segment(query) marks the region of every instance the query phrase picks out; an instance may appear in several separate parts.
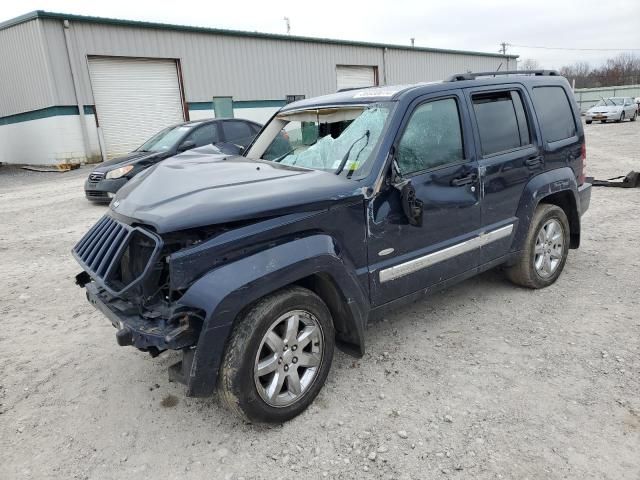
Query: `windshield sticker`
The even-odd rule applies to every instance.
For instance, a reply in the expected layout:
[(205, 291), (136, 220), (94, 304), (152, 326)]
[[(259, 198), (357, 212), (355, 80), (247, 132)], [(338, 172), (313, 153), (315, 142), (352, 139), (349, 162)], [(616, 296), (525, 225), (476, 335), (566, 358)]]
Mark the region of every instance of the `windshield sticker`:
[(358, 98), (379, 97), (391, 97), (401, 90), (399, 89), (367, 89), (369, 90), (362, 91), (354, 94), (353, 98)]

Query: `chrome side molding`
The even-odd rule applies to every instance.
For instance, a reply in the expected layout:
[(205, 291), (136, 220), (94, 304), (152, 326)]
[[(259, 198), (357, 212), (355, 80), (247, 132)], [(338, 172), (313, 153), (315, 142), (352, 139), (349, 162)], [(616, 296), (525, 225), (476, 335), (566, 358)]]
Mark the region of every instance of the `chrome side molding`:
[(457, 244), (397, 265), (379, 271), (379, 278), (381, 283), (387, 282), (407, 275), (462, 254), (466, 253), (503, 238), (510, 236), (513, 230), (514, 224), (510, 224), (488, 232), (482, 233), (475, 237)]

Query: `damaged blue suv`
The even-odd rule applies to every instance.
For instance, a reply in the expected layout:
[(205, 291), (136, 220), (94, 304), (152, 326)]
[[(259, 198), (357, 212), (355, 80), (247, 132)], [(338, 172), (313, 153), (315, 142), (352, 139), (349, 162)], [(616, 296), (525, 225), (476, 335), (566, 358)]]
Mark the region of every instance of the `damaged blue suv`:
[(515, 284), (536, 289), (552, 285), (563, 271), (569, 250), (580, 245), (581, 217), (589, 206), (591, 186), (585, 180), (585, 141), (578, 108), (566, 79), (551, 71), (461, 74), (439, 83), (359, 89), (291, 103), (275, 114), (243, 154), (169, 159), (141, 173), (119, 191), (108, 212), (74, 247), (73, 254), (84, 270), (76, 278), (91, 303), (117, 327), (117, 342), (157, 355), (169, 349), (183, 352), (181, 361), (169, 368), (170, 378), (186, 385), (188, 396), (207, 396), (217, 390), (226, 407), (252, 422), (283, 422), (302, 412), (321, 390), (331, 365), (335, 346), (355, 356), (364, 354), (366, 324), (401, 305), (500, 265)]

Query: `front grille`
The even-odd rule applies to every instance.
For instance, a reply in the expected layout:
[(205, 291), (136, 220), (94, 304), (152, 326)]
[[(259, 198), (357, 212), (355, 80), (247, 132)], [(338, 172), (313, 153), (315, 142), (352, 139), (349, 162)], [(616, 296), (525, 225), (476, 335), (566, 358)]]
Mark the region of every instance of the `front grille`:
[[(127, 225), (116, 220), (106, 214), (89, 230), (72, 250), (72, 254), (94, 281), (114, 295), (120, 295), (134, 286), (142, 280), (157, 257), (162, 243), (159, 237), (144, 229)], [(136, 271), (122, 269), (123, 259), (129, 264), (133, 256), (136, 260)], [(141, 254), (139, 244), (151, 245)]]
[(89, 176), (89, 180), (93, 182), (96, 182), (102, 179), (105, 175), (104, 173), (100, 172), (92, 172)]
[(110, 198), (108, 194), (109, 193), (104, 191), (86, 190), (85, 193), (87, 197), (98, 198)]

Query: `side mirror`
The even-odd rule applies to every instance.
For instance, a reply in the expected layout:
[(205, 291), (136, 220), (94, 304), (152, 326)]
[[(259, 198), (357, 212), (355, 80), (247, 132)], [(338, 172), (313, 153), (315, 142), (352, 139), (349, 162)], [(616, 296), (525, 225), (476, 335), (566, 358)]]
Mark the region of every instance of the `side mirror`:
[(178, 148), (178, 152), (182, 152), (195, 148), (195, 142), (194, 142), (190, 140), (186, 140), (180, 144)]
[(400, 192), (403, 212), (410, 224), (416, 226), (421, 227), (423, 222), (423, 202), (416, 197), (415, 189), (412, 184), (410, 179), (403, 179), (397, 163), (394, 157), (392, 164), (392, 170), (391, 185)]

